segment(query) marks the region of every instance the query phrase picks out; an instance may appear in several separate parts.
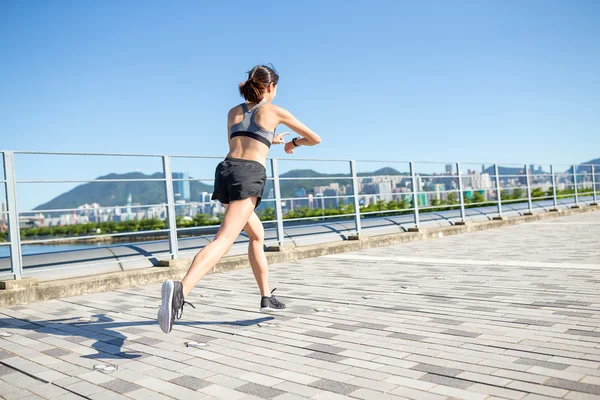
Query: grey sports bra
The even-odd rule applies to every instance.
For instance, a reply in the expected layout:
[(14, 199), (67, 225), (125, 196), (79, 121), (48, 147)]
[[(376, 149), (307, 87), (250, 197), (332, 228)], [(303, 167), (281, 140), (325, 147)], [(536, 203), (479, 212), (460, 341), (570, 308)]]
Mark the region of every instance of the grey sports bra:
[(271, 132), (264, 129), (254, 122), (254, 118), (257, 110), (265, 103), (261, 102), (250, 111), (245, 103), (240, 104), (244, 113), (243, 120), (239, 123), (231, 126), (230, 131), (230, 139), (234, 137), (243, 136), (255, 139), (263, 143), (269, 147), (271, 146), (275, 132)]

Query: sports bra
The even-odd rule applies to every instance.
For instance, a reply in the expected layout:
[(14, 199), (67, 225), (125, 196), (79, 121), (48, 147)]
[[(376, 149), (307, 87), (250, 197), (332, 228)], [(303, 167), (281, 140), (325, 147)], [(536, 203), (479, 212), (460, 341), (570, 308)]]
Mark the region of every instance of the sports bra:
[(235, 137), (242, 136), (249, 137), (257, 140), (270, 147), (274, 138), (275, 132), (271, 132), (264, 129), (254, 122), (254, 118), (257, 110), (265, 103), (261, 102), (251, 110), (249, 110), (246, 103), (240, 104), (244, 114), (243, 119), (240, 123), (232, 125), (230, 129), (230, 139)]

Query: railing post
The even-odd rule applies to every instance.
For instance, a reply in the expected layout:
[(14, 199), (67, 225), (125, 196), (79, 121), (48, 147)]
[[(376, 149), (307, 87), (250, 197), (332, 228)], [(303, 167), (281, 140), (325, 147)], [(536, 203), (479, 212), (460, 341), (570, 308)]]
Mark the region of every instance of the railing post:
[(461, 171), (460, 167), (460, 163), (456, 162), (456, 168), (458, 179), (459, 192), (460, 202), (460, 213), (461, 221), (455, 223), (455, 225), (465, 225), (466, 223), (465, 214), (464, 193), (462, 179)]
[(418, 190), (414, 162), (411, 161), (409, 164), (411, 176), (412, 186), (412, 194), (413, 200), (414, 218), (415, 228), (409, 228), (408, 231), (418, 231), (420, 222), (419, 221), (418, 198)]
[(571, 208), (579, 208), (578, 190), (577, 183), (577, 170), (575, 165), (572, 166), (573, 174), (574, 191), (575, 201), (575, 205)]
[(595, 177), (595, 166), (593, 165), (591, 165), (592, 180), (593, 192), (593, 203), (590, 205), (598, 205), (597, 202), (596, 182)]
[(177, 234), (176, 215), (174, 195), (171, 161), (171, 157), (168, 155), (163, 155), (162, 159), (163, 161), (163, 168), (165, 179), (167, 202), (167, 217), (169, 232), (169, 249), (172, 259), (178, 259), (178, 245)]
[(503, 219), (502, 212), (501, 191), (501, 190), (498, 165), (494, 164), (495, 181), (497, 198), (498, 216), (496, 219), (502, 220)]
[(357, 175), (356, 164), (355, 160), (350, 160), (350, 167), (352, 179), (352, 183), (354, 199), (354, 211), (356, 234), (360, 236), (361, 230), (361, 220), (359, 200), (359, 188)]
[(283, 219), (281, 197), (280, 184), (278, 166), (278, 160), (272, 157), (271, 162), (272, 171), (274, 182), (275, 208), (275, 212), (277, 229), (277, 238), (278, 244), (281, 248), (284, 244), (284, 238)]
[(523, 215), (533, 215), (532, 204), (531, 185), (529, 168), (528, 165), (525, 165), (526, 180), (526, 184), (528, 200), (528, 212)]
[(550, 210), (554, 212), (558, 211), (557, 193), (556, 180), (556, 178), (553, 165), (550, 165), (550, 166), (552, 185), (553, 191), (552, 189), (553, 200), (553, 204), (554, 208)]
[(22, 252), (20, 240), (19, 215), (17, 205), (17, 190), (15, 169), (14, 160), (14, 152), (10, 151), (4, 153), (4, 174), (6, 178), (7, 204), (9, 215), (9, 235), (11, 258), (11, 272), (15, 279), (21, 279), (23, 274), (23, 267)]

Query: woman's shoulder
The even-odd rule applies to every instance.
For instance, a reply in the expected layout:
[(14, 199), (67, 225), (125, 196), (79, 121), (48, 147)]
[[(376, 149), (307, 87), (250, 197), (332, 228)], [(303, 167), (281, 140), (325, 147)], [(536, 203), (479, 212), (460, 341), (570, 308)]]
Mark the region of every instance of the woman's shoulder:
[(272, 103), (265, 103), (261, 108), (265, 110), (264, 111), (273, 113), (277, 115), (281, 115), (281, 114), (286, 112), (286, 110), (282, 107)]

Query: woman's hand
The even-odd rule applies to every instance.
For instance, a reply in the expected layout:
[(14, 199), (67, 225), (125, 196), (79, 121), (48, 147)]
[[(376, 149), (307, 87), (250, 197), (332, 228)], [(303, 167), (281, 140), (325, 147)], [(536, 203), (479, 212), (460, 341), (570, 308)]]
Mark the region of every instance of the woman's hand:
[(284, 144), (285, 142), (283, 137), (290, 134), (290, 132), (285, 132), (283, 133), (274, 135), (274, 137), (272, 143), (273, 144)]
[(292, 141), (288, 141), (290, 142), (285, 143), (284, 149), (286, 153), (291, 154), (293, 154), (296, 147)]

